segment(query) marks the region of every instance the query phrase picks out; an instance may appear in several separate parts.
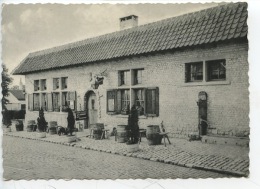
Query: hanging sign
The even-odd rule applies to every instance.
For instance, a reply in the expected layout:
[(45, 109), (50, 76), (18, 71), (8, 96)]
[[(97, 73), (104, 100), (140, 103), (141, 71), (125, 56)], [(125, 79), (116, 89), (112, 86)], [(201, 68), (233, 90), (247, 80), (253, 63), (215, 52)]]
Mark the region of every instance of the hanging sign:
[(85, 111), (76, 111), (76, 120), (83, 120), (87, 119), (87, 112)]

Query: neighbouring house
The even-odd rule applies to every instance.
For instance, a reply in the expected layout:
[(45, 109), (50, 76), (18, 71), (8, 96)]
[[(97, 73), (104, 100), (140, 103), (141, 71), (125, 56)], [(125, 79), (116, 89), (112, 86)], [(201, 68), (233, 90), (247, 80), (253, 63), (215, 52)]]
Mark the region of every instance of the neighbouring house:
[(165, 129), (174, 136), (186, 136), (189, 132), (198, 130), (199, 118), (207, 119), (209, 126), (210, 132), (219, 132), (223, 134), (227, 134), (249, 130), (249, 114), (248, 49), (247, 2), (232, 3), (143, 25), (138, 26), (138, 17), (134, 15), (127, 16), (119, 19), (121, 30), (116, 32), (36, 52), (30, 53), (14, 71), (14, 75), (25, 75), (26, 90), (26, 120), (36, 120), (40, 106), (44, 109), (47, 121), (57, 121), (59, 125), (67, 126), (67, 119), (66, 107), (70, 106), (77, 115), (84, 123), (84, 128), (89, 128), (91, 124), (102, 123), (111, 128), (121, 124), (127, 124), (129, 110), (133, 104), (138, 105), (140, 126), (144, 128), (149, 125), (160, 124), (163, 120)]
[(9, 90), (9, 96), (6, 98), (10, 101), (6, 104), (7, 109), (10, 111), (14, 111), (25, 110), (26, 108), (25, 95), (23, 90), (19, 90), (20, 89), (16, 90)]

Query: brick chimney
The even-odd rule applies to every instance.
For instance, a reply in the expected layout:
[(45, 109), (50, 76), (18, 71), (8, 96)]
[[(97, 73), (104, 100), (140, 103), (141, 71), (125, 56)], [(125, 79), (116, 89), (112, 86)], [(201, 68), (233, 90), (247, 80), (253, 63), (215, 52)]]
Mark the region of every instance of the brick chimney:
[(123, 17), (119, 19), (120, 21), (120, 30), (122, 30), (135, 27), (138, 26), (138, 16), (132, 15), (124, 17)]

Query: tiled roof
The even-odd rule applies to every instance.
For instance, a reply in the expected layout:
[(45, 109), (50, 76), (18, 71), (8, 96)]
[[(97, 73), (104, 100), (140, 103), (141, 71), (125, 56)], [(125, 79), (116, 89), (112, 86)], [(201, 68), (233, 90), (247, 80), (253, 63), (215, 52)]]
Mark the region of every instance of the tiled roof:
[(33, 72), (84, 64), (97, 61), (107, 60), (115, 58), (131, 56), (147, 53), (173, 49), (227, 40), (246, 37), (248, 29), (247, 24), (247, 3), (240, 2), (238, 3), (232, 3), (188, 14), (183, 15), (144, 25), (96, 37), (73, 43), (41, 51), (30, 53), (20, 64), (13, 73), (17, 75)]
[(13, 94), (18, 100), (25, 100), (25, 93), (24, 95), (23, 90), (9, 90), (9, 92)]

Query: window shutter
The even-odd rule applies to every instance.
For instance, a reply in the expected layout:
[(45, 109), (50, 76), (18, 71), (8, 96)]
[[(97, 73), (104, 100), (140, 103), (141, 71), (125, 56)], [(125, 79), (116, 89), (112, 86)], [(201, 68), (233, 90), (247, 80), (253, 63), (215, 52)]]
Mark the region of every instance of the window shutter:
[(159, 88), (157, 87), (155, 88), (147, 88), (146, 91), (146, 98), (145, 100), (146, 104), (145, 102), (146, 114), (148, 116), (159, 116)]
[(33, 111), (33, 94), (28, 94), (28, 110)]
[(159, 89), (160, 88), (156, 87), (155, 92), (155, 108), (156, 116), (159, 116)]
[(47, 110), (49, 111), (53, 111), (53, 104), (52, 97), (52, 93), (47, 93)]
[(147, 116), (151, 115), (152, 113), (152, 90), (151, 89), (147, 89), (146, 92), (146, 96), (145, 107)]
[(116, 101), (116, 111), (119, 115), (121, 112), (121, 92), (122, 91), (118, 90), (116, 92), (116, 98), (117, 96)]
[(185, 82), (189, 82), (190, 80), (190, 65), (189, 64), (185, 64)]
[(144, 110), (144, 116), (146, 113), (146, 98), (147, 100), (146, 95), (146, 90), (147, 92), (146, 88), (143, 89), (144, 93), (144, 108), (143, 106)]

